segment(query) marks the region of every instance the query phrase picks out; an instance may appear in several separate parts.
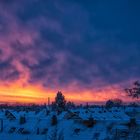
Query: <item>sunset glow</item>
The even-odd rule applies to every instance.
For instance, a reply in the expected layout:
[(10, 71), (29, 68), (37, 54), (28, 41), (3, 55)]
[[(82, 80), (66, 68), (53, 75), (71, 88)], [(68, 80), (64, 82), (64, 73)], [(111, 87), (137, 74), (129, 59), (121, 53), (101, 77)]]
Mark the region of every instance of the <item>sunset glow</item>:
[[(0, 89), (0, 102), (3, 103), (20, 103), (25, 104), (32, 103), (39, 104), (43, 104), (48, 102), (48, 97), (50, 98), (51, 102), (54, 101), (57, 91), (58, 90), (52, 90), (45, 88), (38, 84), (26, 85), (21, 84), (18, 80), (17, 82), (15, 82), (7, 84), (1, 84)], [(74, 91), (74, 90), (70, 92), (65, 89), (63, 91), (65, 92), (63, 92), (65, 96), (68, 101), (72, 101), (79, 104), (80, 103), (102, 103), (106, 101), (106, 100), (118, 98), (118, 93), (117, 89), (114, 90), (108, 87), (102, 90), (98, 91), (99, 90), (92, 90)], [(132, 100), (124, 95), (120, 96), (121, 99), (126, 101), (130, 101)]]

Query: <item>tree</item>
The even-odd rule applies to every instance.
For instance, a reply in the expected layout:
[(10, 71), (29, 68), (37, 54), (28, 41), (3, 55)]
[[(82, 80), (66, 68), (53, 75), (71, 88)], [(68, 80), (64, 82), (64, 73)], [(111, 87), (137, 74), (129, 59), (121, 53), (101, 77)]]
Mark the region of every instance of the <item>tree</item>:
[(140, 96), (140, 85), (139, 81), (135, 81), (137, 82), (134, 82), (132, 88), (126, 88), (125, 91), (127, 94), (129, 96), (133, 98), (139, 98)]
[(106, 108), (110, 108), (114, 106), (114, 102), (112, 100), (108, 100), (106, 103)]
[(74, 103), (69, 101), (69, 102), (66, 103), (66, 108), (69, 109), (75, 108), (75, 104)]
[(58, 91), (57, 95), (56, 95), (54, 104), (56, 105), (56, 108), (59, 113), (65, 110), (66, 108), (66, 101), (64, 95), (60, 92), (62, 91)]
[(124, 102), (120, 99), (117, 98), (113, 100), (115, 106), (117, 106), (117, 107), (122, 105), (123, 103)]
[(111, 99), (106, 102), (106, 107), (109, 108), (114, 107), (118, 107), (122, 105), (123, 103), (121, 99), (116, 99), (118, 98), (114, 99)]

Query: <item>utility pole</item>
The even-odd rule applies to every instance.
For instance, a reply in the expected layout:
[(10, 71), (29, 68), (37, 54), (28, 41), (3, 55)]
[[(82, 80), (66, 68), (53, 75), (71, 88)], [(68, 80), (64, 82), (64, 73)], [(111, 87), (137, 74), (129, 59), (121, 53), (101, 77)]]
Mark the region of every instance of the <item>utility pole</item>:
[(50, 97), (48, 97), (48, 106), (50, 106)]
[(50, 111), (50, 97), (48, 97), (48, 108)]

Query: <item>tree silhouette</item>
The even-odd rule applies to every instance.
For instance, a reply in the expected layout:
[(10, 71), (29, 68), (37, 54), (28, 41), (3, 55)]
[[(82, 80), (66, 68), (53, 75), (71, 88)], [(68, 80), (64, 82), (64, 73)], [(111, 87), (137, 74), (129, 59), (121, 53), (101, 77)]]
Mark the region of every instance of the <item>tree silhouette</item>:
[(125, 91), (128, 95), (129, 96), (133, 98), (139, 98), (140, 96), (140, 85), (139, 81), (137, 81), (133, 83), (133, 87), (131, 88), (126, 88)]
[(122, 104), (123, 106), (123, 101), (121, 99), (115, 98), (117, 99), (111, 99), (106, 102), (106, 108), (117, 107), (121, 106)]
[(54, 102), (56, 106), (57, 111), (60, 112), (64, 111), (66, 108), (66, 101), (64, 96), (61, 91), (58, 91), (58, 92), (55, 98), (55, 102)]
[(114, 102), (112, 100), (108, 100), (106, 103), (106, 108), (110, 108), (114, 106)]

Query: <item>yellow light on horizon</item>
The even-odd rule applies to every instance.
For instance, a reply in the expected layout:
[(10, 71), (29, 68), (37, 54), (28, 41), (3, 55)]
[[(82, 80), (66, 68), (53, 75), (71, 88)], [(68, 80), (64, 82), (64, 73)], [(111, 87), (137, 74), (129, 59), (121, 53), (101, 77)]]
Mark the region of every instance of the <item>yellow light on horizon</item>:
[[(57, 91), (55, 90), (47, 89), (38, 84), (26, 84), (24, 85), (19, 82), (21, 81), (16, 81), (16, 82), (5, 84), (0, 84), (0, 102), (13, 103), (17, 103), (15, 102), (22, 103), (30, 103), (43, 104), (48, 102), (48, 96), (52, 102), (53, 101), (56, 95)], [(109, 99), (117, 98), (118, 96), (118, 92), (113, 89), (105, 89), (101, 91), (85, 90), (77, 92), (71, 91), (67, 91), (67, 89), (64, 89), (62, 92), (66, 98), (66, 100), (71, 101), (78, 103), (83, 102), (103, 102)], [(127, 97), (125, 97), (125, 100), (127, 101), (131, 100)], [(63, 92), (64, 90), (64, 94)]]

